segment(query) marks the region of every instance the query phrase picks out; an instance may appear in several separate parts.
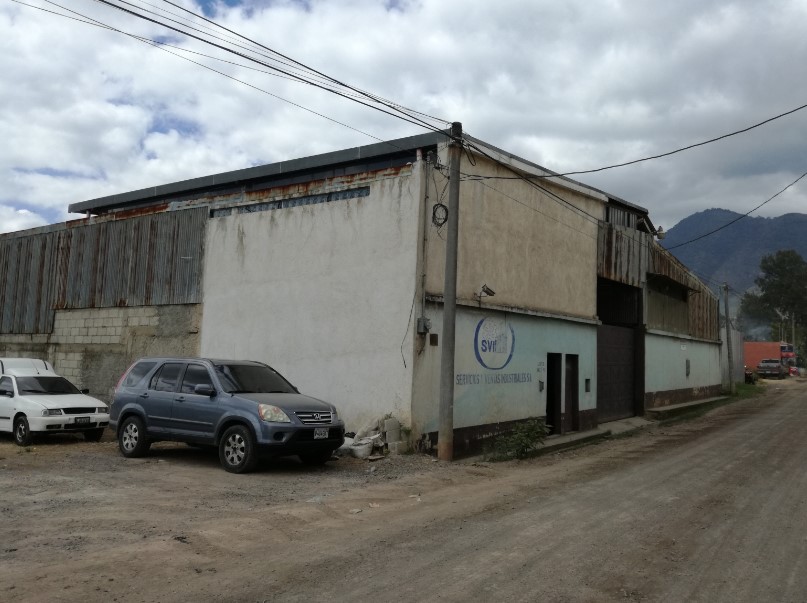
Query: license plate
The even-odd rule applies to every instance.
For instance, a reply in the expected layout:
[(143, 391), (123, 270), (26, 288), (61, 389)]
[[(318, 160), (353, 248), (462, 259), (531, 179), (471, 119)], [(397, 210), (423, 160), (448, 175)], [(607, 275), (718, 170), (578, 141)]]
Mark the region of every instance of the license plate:
[(327, 428), (316, 428), (314, 431), (314, 439), (327, 439), (329, 434), (329, 429)]
[(76, 417), (75, 419), (75, 423), (78, 424), (89, 424), (90, 422), (90, 417)]

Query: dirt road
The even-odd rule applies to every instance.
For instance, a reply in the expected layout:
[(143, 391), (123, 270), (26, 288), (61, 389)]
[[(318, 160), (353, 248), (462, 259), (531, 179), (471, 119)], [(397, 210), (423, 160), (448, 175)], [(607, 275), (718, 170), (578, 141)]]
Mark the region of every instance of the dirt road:
[(0, 436), (0, 601), (435, 601), (807, 601), (807, 444), (807, 381), (770, 382), (764, 396), (725, 406), (697, 420), (672, 426), (649, 428), (633, 436), (524, 462), (442, 464), (417, 454), (373, 463), (346, 458), (314, 471), (290, 460), (263, 465), (254, 475), (230, 475), (219, 468), (216, 455), (177, 445), (158, 444), (147, 459), (127, 460), (119, 456), (113, 442), (89, 444), (72, 437), (44, 440), (28, 451), (15, 447), (8, 436)]

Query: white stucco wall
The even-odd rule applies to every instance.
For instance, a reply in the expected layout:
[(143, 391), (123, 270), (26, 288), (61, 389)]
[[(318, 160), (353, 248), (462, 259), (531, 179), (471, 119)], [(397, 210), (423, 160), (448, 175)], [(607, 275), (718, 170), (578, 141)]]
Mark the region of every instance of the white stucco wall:
[[(710, 342), (671, 335), (648, 333), (645, 339), (645, 392), (668, 392), (674, 390), (709, 387), (721, 384), (720, 346), (718, 342)], [(686, 375), (686, 360), (690, 360), (690, 375)]]
[(213, 218), (209, 221), (205, 257), (203, 313), (201, 335), (202, 356), (255, 359), (271, 364), (303, 392), (336, 404), (351, 431), (360, 429), (367, 421), (391, 412), (403, 422), (409, 423), (412, 380), (412, 323), (410, 316), (417, 280), (419, 208), (422, 202), (420, 163), (392, 175), (387, 171), (361, 185), (370, 185), (370, 196), (318, 204)]

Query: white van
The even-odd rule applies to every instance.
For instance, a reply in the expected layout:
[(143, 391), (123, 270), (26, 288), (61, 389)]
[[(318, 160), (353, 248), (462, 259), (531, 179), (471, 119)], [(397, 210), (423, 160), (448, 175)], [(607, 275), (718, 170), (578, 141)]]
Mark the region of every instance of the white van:
[(14, 442), (20, 446), (31, 445), (34, 435), (50, 433), (81, 432), (86, 440), (96, 442), (100, 440), (109, 421), (109, 409), (105, 403), (87, 395), (88, 390), (80, 391), (65, 378), (56, 374), (51, 364), (43, 360), (28, 358), (0, 358), (0, 432), (13, 432)]

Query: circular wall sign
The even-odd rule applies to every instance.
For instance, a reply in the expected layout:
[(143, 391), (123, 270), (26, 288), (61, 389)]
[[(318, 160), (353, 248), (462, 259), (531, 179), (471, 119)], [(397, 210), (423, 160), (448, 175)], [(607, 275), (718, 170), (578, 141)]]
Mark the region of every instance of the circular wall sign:
[(474, 338), (474, 349), (476, 358), (482, 367), (492, 370), (500, 370), (506, 367), (512, 359), (515, 345), (515, 334), (513, 328), (503, 320), (497, 319), (483, 318), (476, 326)]

